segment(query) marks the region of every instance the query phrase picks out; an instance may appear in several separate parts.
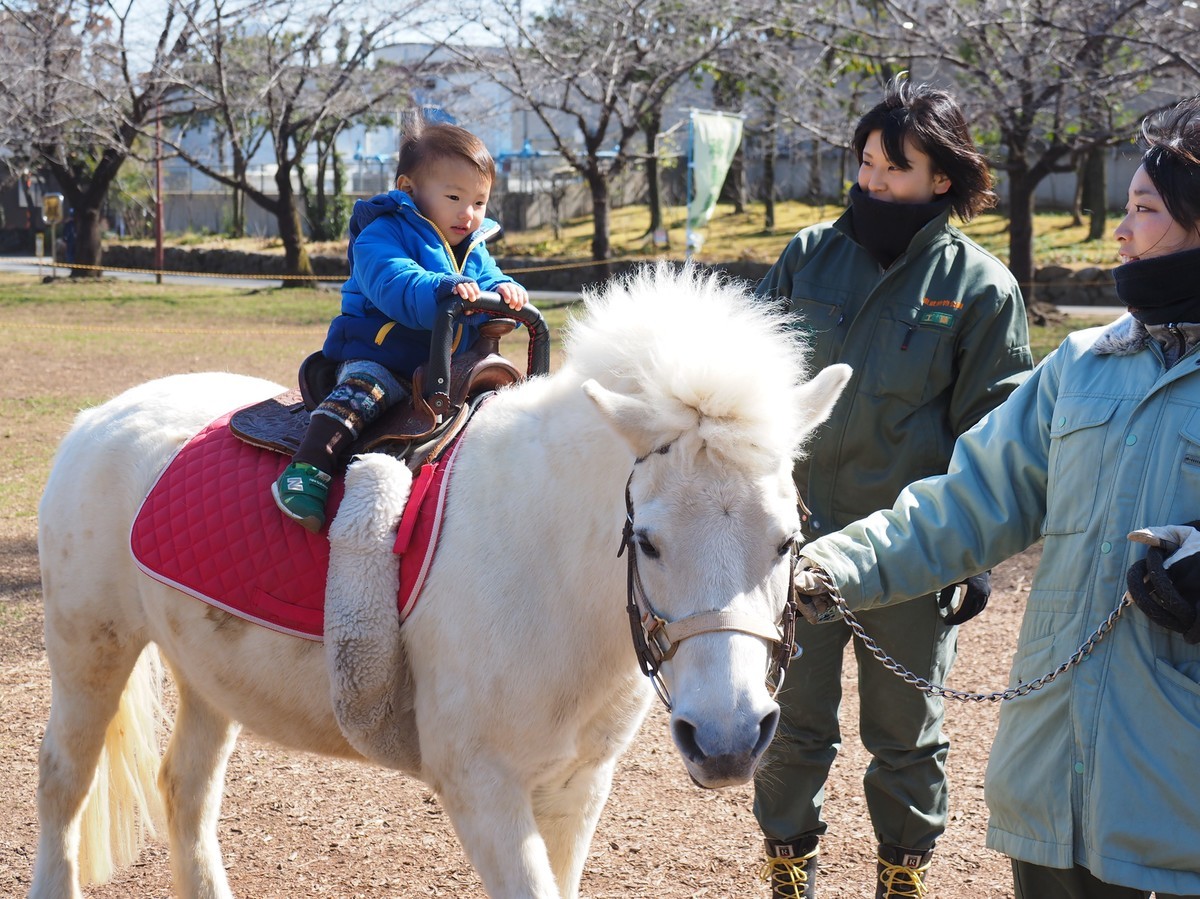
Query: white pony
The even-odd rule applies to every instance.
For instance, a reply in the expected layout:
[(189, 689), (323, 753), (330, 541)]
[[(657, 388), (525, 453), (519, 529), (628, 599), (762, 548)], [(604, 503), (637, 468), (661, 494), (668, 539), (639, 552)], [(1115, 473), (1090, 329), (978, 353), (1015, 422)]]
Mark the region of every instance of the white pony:
[[(659, 265), (588, 296), (586, 317), (572, 323), (561, 370), (502, 391), (475, 416), (458, 453), (437, 556), (420, 601), (399, 634), (411, 675), (403, 698), (412, 732), (395, 735), (413, 759), (405, 769), (434, 788), (490, 897), (576, 897), (584, 862), (618, 757), (639, 727), (652, 696), (630, 639), (626, 560), (616, 558), (629, 503), (636, 578), (657, 615), (667, 622), (698, 616), (661, 663), (662, 687), (672, 695), (671, 730), (690, 776), (703, 787), (748, 781), (773, 734), (779, 711), (765, 678), (789, 589), (789, 554), (800, 523), (790, 469), (805, 435), (826, 418), (850, 372), (836, 365), (807, 381), (803, 349), (777, 315), (719, 279)], [(217, 373), (170, 377), (137, 387), (80, 416), (59, 450), (40, 509), (40, 547), (53, 704), (40, 755), (38, 803), (41, 831), (30, 897), (81, 898), (80, 880), (106, 880), (115, 864), (130, 864), (159, 809), (165, 816), (175, 889), (189, 899), (230, 898), (216, 837), (225, 765), (241, 725), (284, 746), (361, 759), (335, 721), (324, 647), (242, 621), (148, 578), (133, 564), (127, 539), (138, 505), (176, 449), (221, 413), (281, 391), (266, 381)], [(169, 664), (180, 694), (173, 732), (160, 766), (155, 730), (159, 652)]]

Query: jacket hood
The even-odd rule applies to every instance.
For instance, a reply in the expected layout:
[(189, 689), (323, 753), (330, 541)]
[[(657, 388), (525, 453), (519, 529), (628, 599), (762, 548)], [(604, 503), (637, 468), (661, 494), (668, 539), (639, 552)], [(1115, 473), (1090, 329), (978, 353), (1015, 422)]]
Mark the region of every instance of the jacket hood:
[(1151, 338), (1145, 326), (1126, 312), (1114, 322), (1107, 326), (1092, 346), (1092, 352), (1098, 355), (1130, 355), (1145, 349)]
[[(354, 203), (348, 230), (349, 235), (347, 249), (348, 262), (353, 266), (353, 249), (355, 241), (364, 228), (382, 216), (403, 212), (417, 217), (416, 221), (424, 223), (428, 221), (421, 213), (410, 196), (404, 191), (394, 189), (386, 193), (377, 195), (368, 199), (359, 199)], [(479, 229), (467, 238), (469, 243), (495, 238), (501, 227), (490, 218), (485, 218)], [(429, 226), (439, 241), (444, 239), (430, 223)]]

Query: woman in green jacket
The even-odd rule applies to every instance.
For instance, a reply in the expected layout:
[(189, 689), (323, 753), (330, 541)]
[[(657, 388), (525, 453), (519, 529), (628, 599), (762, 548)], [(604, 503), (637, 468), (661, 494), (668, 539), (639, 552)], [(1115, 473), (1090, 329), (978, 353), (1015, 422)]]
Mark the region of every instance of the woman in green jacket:
[[(1118, 294), (1130, 312), (1111, 325), (1072, 334), (1008, 400), (958, 441), (948, 474), (910, 485), (894, 505), (804, 547), (800, 589), (817, 595), (801, 606), (811, 620), (830, 605), (821, 584), (835, 584), (851, 610), (903, 602), (1007, 559), (1041, 538), (1045, 542), (1020, 632), (1010, 683), (1031, 683), (1073, 655), (1117, 607), (1123, 614), (1087, 657), (1037, 690), (1004, 705), (984, 787), (990, 813), (988, 846), (1012, 857), (1016, 899), (1170, 899), (1200, 895), (1200, 591), (1150, 584), (1162, 595), (1175, 593), (1176, 611), (1167, 617), (1151, 602), (1138, 564), (1148, 553), (1140, 541), (1200, 519), (1200, 141), (1200, 97), (1144, 124), (1147, 149), (1130, 185), (1126, 216), (1115, 232), (1123, 262), (1115, 271)], [(1128, 584), (1137, 608), (1121, 606)]]
[[(814, 369), (836, 362), (849, 363), (855, 373), (828, 421), (815, 433), (795, 471), (796, 485), (813, 513), (805, 523), (806, 538), (818, 537), (893, 503), (906, 484), (946, 469), (955, 440), (1004, 399), (1032, 370), (1024, 303), (1017, 284), (1005, 266), (949, 223), (952, 213), (966, 221), (994, 203), (990, 173), (953, 98), (943, 91), (902, 81), (890, 84), (883, 100), (860, 120), (852, 140), (861, 165), (847, 211), (835, 222), (806, 228), (794, 237), (757, 289), (760, 296), (786, 301), (810, 344)], [(863, 783), (879, 851), (876, 897), (920, 895), (935, 843), (945, 829), (948, 812), (942, 701), (913, 692), (859, 651), (857, 683), (863, 744), (873, 756)], [(780, 695), (782, 718), (768, 763), (756, 783), (755, 812), (766, 839), (768, 879), (776, 899), (814, 896), (825, 781), (841, 740), (838, 724), (842, 661), (849, 631), (800, 626), (796, 637), (802, 650)], [(983, 606), (989, 588), (984, 577), (971, 582), (970, 605), (944, 618), (937, 595), (867, 615), (907, 663), (929, 679), (945, 677), (956, 654), (956, 625)]]

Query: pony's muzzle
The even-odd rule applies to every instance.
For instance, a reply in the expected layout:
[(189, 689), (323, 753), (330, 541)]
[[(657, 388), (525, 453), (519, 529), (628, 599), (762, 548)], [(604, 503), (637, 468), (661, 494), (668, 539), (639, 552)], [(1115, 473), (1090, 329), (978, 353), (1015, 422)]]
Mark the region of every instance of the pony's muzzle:
[(683, 715), (673, 714), (670, 727), (675, 744), (683, 757), (693, 781), (703, 788), (715, 789), (743, 784), (753, 778), (759, 761), (774, 737), (780, 717), (778, 705), (774, 707), (758, 721), (757, 727), (748, 727), (730, 734), (724, 722), (718, 724), (698, 725)]

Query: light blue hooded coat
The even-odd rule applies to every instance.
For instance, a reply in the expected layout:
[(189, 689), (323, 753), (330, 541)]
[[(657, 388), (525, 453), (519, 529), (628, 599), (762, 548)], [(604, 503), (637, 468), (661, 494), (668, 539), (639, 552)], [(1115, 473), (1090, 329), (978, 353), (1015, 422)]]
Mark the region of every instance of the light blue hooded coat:
[[(958, 440), (947, 474), (919, 481), (903, 491), (891, 511), (879, 512), (805, 546), (802, 553), (831, 574), (852, 609), (917, 597), (991, 567), (1044, 538), (1043, 555), (1029, 595), (1009, 684), (1032, 681), (1067, 659), (1111, 612), (1125, 592), (1126, 571), (1146, 550), (1126, 538), (1133, 529), (1200, 520), (1200, 349), (1194, 348), (1168, 369), (1160, 345), (1126, 315), (1110, 326), (1073, 333), (1006, 401)], [(1200, 895), (1200, 645), (1190, 645), (1131, 606), (1087, 659), (1035, 693), (1004, 703), (984, 786), (990, 813), (988, 846), (1011, 857), (1047, 867), (1084, 866), (1103, 882), (1178, 895)]]

